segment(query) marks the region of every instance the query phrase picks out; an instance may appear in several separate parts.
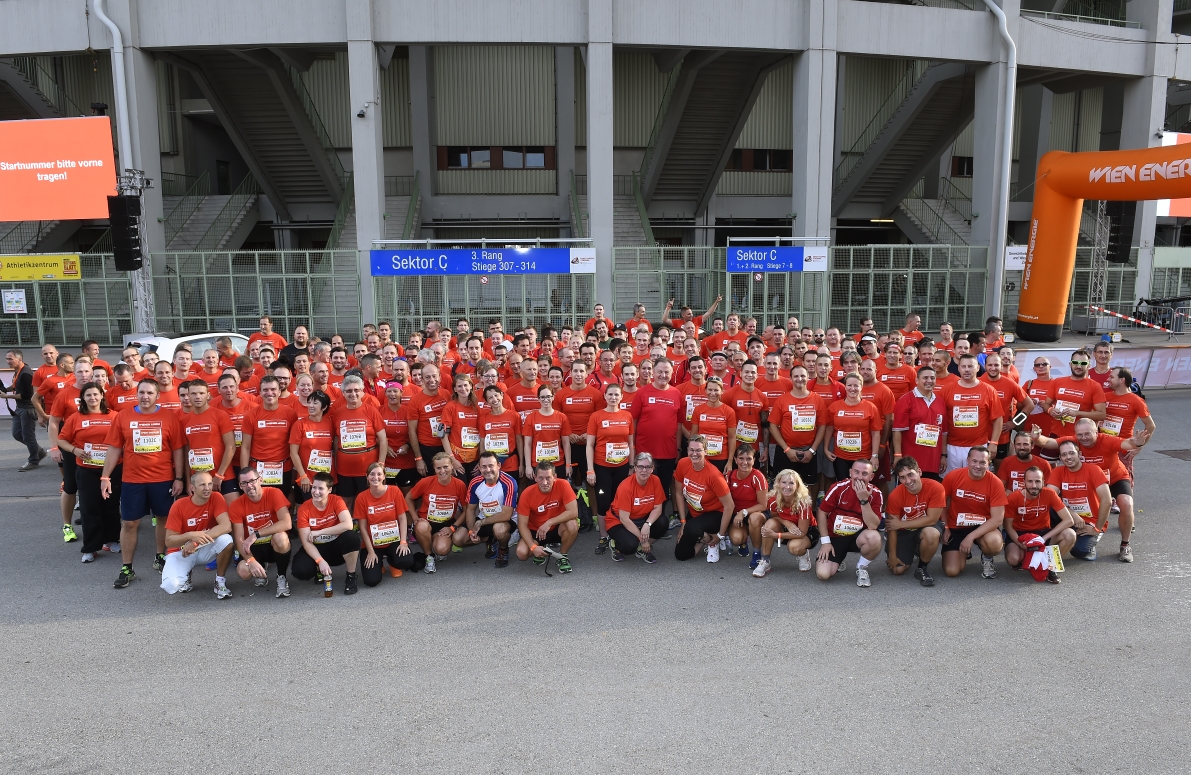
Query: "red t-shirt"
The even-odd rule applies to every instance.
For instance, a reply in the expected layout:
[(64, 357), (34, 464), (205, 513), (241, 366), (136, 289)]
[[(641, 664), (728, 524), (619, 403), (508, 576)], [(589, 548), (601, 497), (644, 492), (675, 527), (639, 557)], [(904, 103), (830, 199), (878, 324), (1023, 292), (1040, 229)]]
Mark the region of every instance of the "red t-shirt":
[(379, 460), (379, 447), (376, 432), (386, 430), (378, 410), (365, 404), (355, 409), (349, 409), (346, 404), (332, 409), (331, 420), (335, 434), (336, 466), (338, 475), (356, 477), (366, 476), (369, 465)]
[(104, 397), (110, 410), (114, 412), (118, 412), (131, 407), (137, 404), (137, 390), (138, 386), (135, 382), (130, 388), (125, 389), (117, 383), (110, 385), (104, 393)]
[(257, 331), (250, 335), (248, 341), (249, 350), (254, 342), (259, 340), (268, 343), (273, 347), (275, 355), (279, 355), (281, 351), (287, 344), (285, 338), (275, 332), (267, 335)]
[(467, 504), (467, 486), (459, 479), (452, 477), (446, 485), (442, 484), (437, 477), (432, 475), (421, 479), (409, 493), (409, 499), (418, 501), (417, 514), (419, 518), (442, 524), (453, 522), (462, 512), (462, 508)]
[(732, 497), (735, 511), (751, 508), (766, 499), (768, 495), (768, 488), (766, 478), (754, 467), (746, 478), (739, 478), (739, 470), (734, 470), (726, 477)]
[(647, 452), (659, 460), (674, 459), (677, 455), (677, 439), (678, 425), (685, 412), (685, 403), (681, 393), (676, 389), (671, 387), (661, 390), (650, 384), (640, 388), (630, 410), (635, 426), (635, 447), (638, 452)]
[(286, 471), (292, 468), (288, 447), (290, 430), (297, 421), (296, 415), (290, 407), (280, 406), (274, 410), (268, 410), (262, 404), (253, 407), (245, 413), (243, 436), (252, 439), (251, 460), (269, 463), (283, 463), (282, 470)]
[(479, 415), (478, 426), (480, 437), (480, 450), (493, 452), (502, 460), (501, 470), (515, 473), (518, 469), (519, 458), (517, 452), (519, 438), (522, 434), (522, 426), (519, 415), (506, 409), (499, 415), (493, 414), (491, 410), (482, 410)]
[(446, 437), (456, 458), (464, 463), (470, 463), (476, 460), (479, 454), (480, 436), (478, 425), (480, 410), (479, 406), (462, 404), (453, 399), (444, 407), (441, 417), (442, 424), (449, 429)]
[(691, 431), (697, 409), (707, 402), (706, 391), (706, 382), (702, 385), (696, 385), (692, 382), (684, 382), (676, 388), (682, 395), (684, 404), (683, 427), (689, 432)]
[(133, 483), (150, 483), (171, 482), (175, 477), (172, 451), (182, 449), (185, 444), (185, 436), (175, 413), (160, 409), (148, 414), (142, 414), (137, 406), (119, 413), (110, 428), (106, 443), (110, 446), (122, 450), (122, 481)]
[(329, 416), (324, 415), (323, 419), (315, 424), (309, 417), (298, 420), (290, 430), (289, 444), (298, 446), (298, 458), (307, 476), (312, 478), (315, 473), (328, 473), (337, 482), (333, 439), (334, 427)]
[[(176, 500), (171, 507), (166, 522), (166, 530), (178, 534), (205, 531), (217, 525), (217, 515), (229, 512), (224, 496), (217, 492), (213, 492), (205, 504), (195, 504), (192, 498), (188, 497)], [(180, 548), (167, 548), (167, 553), (171, 554), (180, 551)]]
[(1047, 380), (1031, 379), (1022, 387), (1027, 396), (1034, 400), (1036, 406), (1029, 418), (1024, 430), (1029, 431), (1031, 425), (1038, 425), (1043, 436), (1052, 436), (1052, 420), (1048, 414), (1042, 411), (1041, 406), (1042, 402), (1047, 399), (1054, 380)]
[[(242, 444), (244, 421), (246, 413), (253, 407), (259, 405), (247, 400), (241, 400), (236, 407), (228, 407), (221, 401), (211, 404), (212, 408), (227, 414), (231, 424), (237, 448)], [(239, 461), (238, 454), (233, 460), (233, 466), (238, 467)]]
[(52, 417), (57, 417), (64, 420), (77, 412), (81, 399), (81, 391), (72, 383), (57, 392), (54, 402), (47, 413)]
[(743, 385), (734, 386), (725, 392), (722, 399), (724, 404), (733, 410), (736, 418), (734, 430), (738, 445), (747, 444), (757, 449), (761, 441), (762, 415), (768, 412), (772, 403), (757, 384), (751, 392), (745, 390)]
[(877, 364), (877, 378), (880, 383), (888, 388), (893, 394), (895, 402), (915, 387), (917, 378), (916, 369), (910, 366), (902, 365), (891, 369), (884, 360)]
[(1050, 463), (1037, 455), (1032, 455), (1029, 461), (1020, 461), (1015, 454), (1004, 458), (997, 466), (996, 475), (1011, 492), (1023, 490), (1025, 472), (1031, 467), (1039, 467), (1042, 471), (1044, 483), (1049, 476), (1052, 468)]
[(787, 392), (775, 401), (769, 415), (769, 422), (777, 427), (784, 442), (789, 446), (800, 448), (810, 447), (813, 443), (819, 426), (828, 423), (827, 407), (819, 395), (812, 392), (803, 398), (798, 398)]
[[(269, 527), (279, 521), (279, 512), (283, 509), (288, 509), (290, 505), (288, 500), (278, 488), (266, 487), (260, 490), (262, 496), (259, 502), (254, 502), (246, 495), (242, 495), (228, 505), (229, 520), (234, 524), (246, 524), (248, 530), (259, 531)], [(271, 536), (260, 539), (260, 543), (269, 543)]]
[(1106, 418), (1098, 422), (1098, 428), (1102, 434), (1124, 438), (1130, 438), (1135, 428), (1137, 419), (1151, 416), (1145, 401), (1137, 394), (1130, 392), (1120, 395), (1111, 392), (1106, 394)]
[(1002, 432), (998, 444), (1008, 444), (1012, 419), (1017, 412), (1017, 407), (1025, 400), (1026, 396), (1020, 385), (1008, 377), (1003, 375), (993, 381), (987, 373), (978, 380), (991, 386), (996, 393), (1001, 406), (1002, 416), (1004, 420)]
[(36, 388), (36, 392), (43, 397), (43, 406), (48, 414), (52, 414), (52, 410), (59, 392), (72, 385), (75, 379), (73, 374), (59, 375), (55, 366), (53, 373), (46, 376)]
[(674, 476), (674, 485), (679, 487), (679, 492), (692, 516), (697, 516), (710, 511), (722, 511), (723, 507), (720, 498), (731, 491), (722, 473), (713, 466), (706, 462), (701, 470), (695, 470), (690, 458), (681, 458), (676, 466)]
[(228, 414), (209, 408), (200, 414), (188, 413), (180, 417), (186, 439), (187, 451), (186, 460), (187, 470), (192, 473), (202, 471), (227, 475), (229, 469), (219, 470), (225, 451), (223, 434), (233, 432)]
[(828, 408), (827, 424), (832, 427), (832, 440), (836, 456), (845, 460), (865, 460), (871, 458), (874, 453), (871, 432), (880, 432), (884, 426), (884, 416), (873, 403), (862, 399), (857, 405), (853, 406), (842, 400), (832, 403)]
[(522, 534), (531, 540), (535, 540), (532, 535), (546, 522), (559, 516), (566, 510), (567, 505), (575, 501), (576, 497), (569, 483), (561, 479), (556, 479), (549, 493), (545, 493), (535, 484), (526, 488), (521, 495), (516, 510), (516, 514), (525, 518), (526, 525), (520, 527), (524, 531), (527, 527), (530, 535)]
[(977, 381), (973, 387), (965, 387), (958, 382), (935, 395), (942, 399), (946, 408), (944, 419), (944, 428), (948, 433), (948, 446), (967, 447), (984, 445), (991, 440), (992, 423), (998, 418), (1003, 417), (1002, 405), (994, 389), (988, 383)]
[(562, 446), (563, 439), (570, 436), (572, 431), (568, 417), (555, 409), (548, 417), (537, 411), (530, 411), (521, 424), (521, 435), (530, 439), (530, 463), (535, 466), (540, 461), (551, 462), (557, 465), (564, 461)]
[(935, 394), (929, 406), (916, 389), (912, 390), (895, 403), (893, 430), (902, 432), (901, 443), (901, 453), (915, 459), (919, 464), (922, 471), (937, 473), (940, 469), (942, 450), (940, 446), (941, 435), (945, 412), (944, 401)]
[(912, 493), (903, 485), (899, 485), (890, 493), (886, 509), (886, 513), (890, 519), (896, 519), (903, 522), (916, 520), (927, 516), (929, 509), (946, 509), (946, 492), (942, 484), (930, 479), (922, 478), (921, 487), (917, 494)]
[(631, 464), (628, 438), (633, 434), (634, 426), (630, 412), (622, 410), (611, 412), (603, 409), (591, 414), (584, 432), (594, 440), (595, 465), (613, 467)]
[(62, 424), (59, 430), (59, 438), (77, 447), (82, 447), (85, 454), (83, 458), (76, 458), (77, 465), (88, 468), (102, 469), (106, 458), (107, 445), (106, 440), (112, 423), (116, 418), (116, 413), (109, 410), (109, 414), (74, 414)]
[(715, 407), (704, 404), (695, 409), (691, 426), (693, 435), (697, 433), (705, 437), (707, 458), (715, 460), (727, 460), (730, 434), (735, 434), (736, 418), (734, 410), (722, 403)]
[[(1072, 377), (1059, 377), (1051, 381), (1048, 397), (1054, 400), (1053, 407), (1062, 412), (1080, 411), (1085, 412), (1093, 410), (1095, 404), (1106, 403), (1104, 391), (1098, 383), (1086, 378), (1077, 380)], [(1052, 433), (1066, 435), (1073, 433), (1074, 422), (1062, 422), (1051, 417)]]
[[(429, 396), (422, 390), (412, 394), (406, 407), (408, 411), (407, 419), (417, 421), (416, 435), (420, 446), (433, 447), (442, 446), (442, 439), (438, 435), (444, 426), (441, 417), (442, 412), (451, 398), (449, 394), (440, 388), (434, 396)], [(429, 466), (431, 461), (426, 461)]]
[[(1095, 443), (1089, 447), (1083, 447), (1074, 436), (1059, 437), (1058, 442), (1073, 441), (1077, 444), (1082, 462), (1099, 467), (1110, 484), (1130, 478), (1128, 472), (1120, 461), (1119, 457), (1124, 439), (1103, 434), (1097, 434)], [(1056, 465), (1056, 469), (1064, 466)]]
[(505, 394), (506, 403), (511, 402), (511, 408), (518, 413), (523, 421), (530, 412), (540, 409), (540, 402), (536, 394), (542, 382), (536, 382), (530, 387), (525, 387), (520, 380), (507, 387)]
[(297, 526), (300, 530), (304, 528), (313, 531), (324, 530), (337, 524), (341, 513), (347, 511), (346, 503), (339, 495), (329, 494), (326, 508), (321, 510), (316, 507), (313, 498), (305, 502), (298, 509)]
[(837, 400), (843, 400), (846, 394), (843, 384), (832, 379), (828, 378), (828, 382), (824, 384), (819, 383), (817, 379), (811, 379), (808, 383), (808, 390), (814, 393), (822, 398), (826, 407)]
[(871, 385), (862, 385), (861, 398), (875, 405), (883, 418), (893, 415), (897, 398), (892, 390), (878, 382)]
[[(820, 531), (824, 530), (833, 537), (849, 537), (855, 535), (866, 528), (863, 519), (863, 507), (849, 479), (839, 481), (829, 489), (820, 507), (826, 518), (826, 525), (820, 524)], [(883, 509), (883, 495), (876, 486), (870, 484), (870, 507), (875, 514), (880, 515)]]
[(1048, 488), (1043, 488), (1038, 498), (1030, 500), (1024, 490), (1016, 490), (1009, 495), (1006, 510), (1006, 521), (1018, 535), (1031, 532), (1042, 536), (1051, 529), (1050, 509), (1058, 511), (1065, 506), (1056, 493)]
[(1073, 472), (1064, 465), (1057, 465), (1047, 479), (1047, 484), (1058, 489), (1061, 498), (1075, 518), (1082, 518), (1087, 524), (1095, 524), (1099, 515), (1100, 499), (1096, 491), (1100, 486), (1108, 483), (1103, 471), (1095, 464), (1083, 463), (1077, 471)]
[(609, 526), (619, 523), (619, 512), (627, 511), (631, 519), (639, 519), (647, 517), (654, 508), (666, 502), (665, 493), (657, 476), (651, 475), (645, 486), (640, 485), (635, 475), (629, 475), (619, 485), (612, 501), (609, 516), (618, 522), (607, 521)]
[(981, 527), (991, 516), (991, 507), (1006, 506), (1007, 500), (1003, 484), (993, 473), (987, 473), (979, 480), (972, 479), (967, 468), (952, 471), (945, 475), (943, 482), (944, 490), (950, 494), (950, 501), (946, 517), (946, 526), (951, 529)]
[(360, 523), (361, 533), (366, 529), (374, 547), (381, 547), (400, 542), (404, 538), (400, 529), (400, 517), (408, 512), (408, 505), (399, 487), (389, 485), (380, 497), (373, 495), (370, 489), (357, 495), (353, 508), (353, 515)]
[(554, 408), (567, 416), (574, 433), (585, 433), (588, 426), (588, 421), (593, 413), (606, 405), (602, 392), (592, 387), (583, 387), (577, 390), (573, 387), (565, 387), (558, 391), (554, 401)]
[(790, 392), (793, 386), (792, 380), (786, 377), (779, 376), (776, 380), (771, 381), (763, 374), (758, 377), (756, 382), (756, 386), (766, 397), (769, 401), (771, 406), (782, 394)]
[[(409, 432), (407, 414), (408, 410), (407, 406), (402, 406), (398, 411), (394, 411), (387, 405), (381, 408), (380, 413), (386, 429), (386, 438), (388, 445), (388, 455), (385, 461), (386, 476), (391, 478), (397, 476), (401, 470), (407, 470), (415, 467), (415, 461), (412, 451), (409, 447)], [(403, 447), (407, 448), (405, 452), (396, 454)]]

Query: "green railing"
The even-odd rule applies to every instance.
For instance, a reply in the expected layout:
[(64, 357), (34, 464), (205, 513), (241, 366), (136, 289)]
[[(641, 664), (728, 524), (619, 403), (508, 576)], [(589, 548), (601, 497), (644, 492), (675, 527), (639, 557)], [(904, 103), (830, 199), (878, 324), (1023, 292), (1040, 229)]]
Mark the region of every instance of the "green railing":
[(0, 255), (20, 253), (33, 246), (42, 238), (44, 232), (49, 230), (46, 228), (57, 221), (26, 221), (17, 223), (14, 227), (0, 235)]
[(903, 200), (902, 205), (937, 244), (967, 245), (967, 241), (948, 224), (937, 208), (941, 206), (941, 202), (937, 205), (919, 196), (912, 195)]
[(651, 226), (646, 206), (641, 192), (640, 183), (637, 175), (633, 175), (632, 180), (633, 192), (642, 226), (645, 236), (647, 245), (654, 246), (658, 244), (655, 239)]
[(580, 212), (578, 198), (578, 190), (575, 173), (572, 169), (570, 179), (570, 205), (572, 224), (572, 237), (582, 238), (586, 236), (582, 220), (582, 213)]
[(204, 252), (217, 250), (220, 243), (231, 229), (236, 220), (251, 201), (260, 191), (259, 186), (250, 172), (231, 194), (227, 202), (196, 247), (196, 252)]
[(4, 315), (0, 322), (0, 345), (11, 347), (38, 347), (47, 342), (56, 344), (64, 349), (72, 349), (91, 338), (106, 347), (123, 345), (123, 337), (132, 330), (130, 273), (115, 270), (114, 260), (110, 253), (105, 255), (89, 254), (81, 258), (81, 279), (65, 281), (0, 281), (0, 290), (25, 290), (28, 313)]
[(923, 60), (915, 60), (908, 65), (905, 73), (898, 83), (890, 92), (850, 148), (843, 153), (843, 158), (833, 171), (833, 187), (838, 187), (859, 163), (865, 152), (874, 142), (899, 108), (929, 68), (929, 64)]
[(939, 193), (940, 200), (960, 213), (966, 221), (971, 222), (973, 209), (971, 196), (953, 183), (950, 178), (942, 178), (940, 182)]
[(163, 196), (183, 196), (187, 194), (190, 187), (198, 180), (198, 176), (191, 176), (183, 174), (166, 172), (161, 172), (161, 191)]
[(13, 57), (11, 61), (16, 68), (37, 88), (63, 117), (75, 117), (89, 115), (69, 97), (61, 86), (57, 84), (52, 75), (44, 70), (38, 63), (36, 57)]
[(410, 198), (407, 208), (405, 223), (402, 232), (402, 239), (410, 239), (414, 230), (418, 209), (420, 205), (420, 199), (419, 174), (415, 173), (413, 177), (409, 194)]
[(348, 174), (344, 195), (340, 202), (326, 245), (327, 250), (334, 250), (338, 248), (341, 235), (354, 204), (354, 170)]
[(331, 165), (336, 178), (342, 183), (346, 182), (347, 176), (340, 160), (335, 146), (320, 117), (314, 102), (297, 70), (289, 69), (290, 74), (297, 94)]
[(385, 196), (411, 196), (414, 186), (415, 176), (385, 176), (384, 180)]
[(661, 129), (668, 111), (669, 105), (681, 75), (683, 60), (680, 59), (671, 70), (663, 93), (651, 132), (638, 173), (643, 178), (646, 174), (656, 153), (656, 147), (661, 133)]
[[(182, 230), (186, 222), (193, 214), (210, 193), (209, 176), (205, 170), (198, 178), (189, 178), (190, 184), (182, 193), (182, 199), (164, 219), (165, 243), (167, 247)], [(165, 193), (165, 176), (163, 172), (163, 193)]]

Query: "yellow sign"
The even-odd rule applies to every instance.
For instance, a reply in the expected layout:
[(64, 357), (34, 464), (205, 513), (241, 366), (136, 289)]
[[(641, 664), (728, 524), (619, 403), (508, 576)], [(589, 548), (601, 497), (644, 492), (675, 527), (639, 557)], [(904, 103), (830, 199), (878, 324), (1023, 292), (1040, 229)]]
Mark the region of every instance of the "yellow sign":
[(60, 281), (81, 280), (81, 262), (79, 254), (59, 254), (57, 255), (20, 255), (0, 256), (0, 281), (32, 281), (41, 280)]

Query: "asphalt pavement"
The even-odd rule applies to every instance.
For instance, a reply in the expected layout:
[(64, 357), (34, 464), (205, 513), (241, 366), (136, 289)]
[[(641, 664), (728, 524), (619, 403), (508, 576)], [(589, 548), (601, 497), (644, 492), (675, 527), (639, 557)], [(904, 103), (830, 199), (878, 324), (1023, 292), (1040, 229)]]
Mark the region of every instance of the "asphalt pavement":
[(822, 583), (781, 553), (767, 579), (752, 579), (745, 558), (679, 563), (663, 540), (657, 565), (594, 556), (595, 534), (583, 534), (572, 553), (574, 573), (549, 577), (528, 562), (497, 571), (477, 547), (442, 562), (436, 575), (409, 574), (344, 597), (340, 568), (334, 598), (325, 599), (320, 585), (293, 580), (294, 596), (281, 600), (233, 577), (233, 599), (215, 600), (211, 572), (196, 570), (194, 593), (169, 597), (151, 567), (152, 528), (142, 524), (136, 582), (115, 591), (118, 555), (81, 565), (78, 545), (61, 542), (57, 467), (17, 474), (25, 450), (10, 439), (0, 445), (0, 561), (6, 575), (0, 607), (6, 709), (0, 716), (0, 773), (327, 773), (379, 768), (418, 772), (896, 773), (907, 772), (1187, 772), (1191, 660), (1191, 534), (1185, 493), (1191, 462), (1159, 452), (1191, 448), (1191, 391), (1157, 391), (1148, 397), (1160, 430), (1136, 461), (1140, 513), (1132, 566), (1116, 561), (1117, 530), (1111, 529), (1094, 564), (1071, 559), (1060, 586), (1038, 584), (998, 560), (998, 578), (985, 581), (975, 560), (958, 579), (946, 579), (935, 559), (936, 586), (928, 590), (874, 562), (872, 588), (857, 589), (852, 571)]

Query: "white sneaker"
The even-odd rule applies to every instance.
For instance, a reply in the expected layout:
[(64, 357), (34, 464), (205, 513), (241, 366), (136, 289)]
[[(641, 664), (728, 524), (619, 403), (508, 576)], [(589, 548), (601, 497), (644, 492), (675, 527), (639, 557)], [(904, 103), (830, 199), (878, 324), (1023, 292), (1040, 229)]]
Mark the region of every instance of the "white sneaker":
[(720, 539), (719, 544), (719, 550), (725, 552), (731, 552), (732, 548), (732, 545), (729, 537), (725, 536)]
[(185, 581), (178, 591), (182, 593), (186, 593), (192, 591), (193, 587), (189, 574)]
[(267, 587), (269, 583), (269, 579), (267, 573), (267, 567), (266, 570), (266, 575), (263, 577), (253, 577), (254, 586), (260, 588)]
[(840, 563), (839, 562), (837, 569), (837, 573), (845, 572), (847, 568), (847, 564), (846, 560)]
[[(1119, 561), (1126, 563), (1131, 563), (1134, 561), (1130, 545), (1121, 545), (1119, 552)], [(86, 562), (85, 558), (83, 562)]]
[(1115, 500), (1111, 503), (1110, 510), (1110, 514), (1119, 514), (1120, 512), (1119, 506)]
[(275, 595), (277, 598), (288, 597), (290, 596), (290, 589), (286, 577), (282, 575), (278, 575), (276, 580), (277, 582)]
[(121, 553), (121, 546), (119, 542), (112, 542), (107, 545), (107, 550), (111, 553)]
[(757, 566), (752, 573), (752, 576), (756, 578), (762, 578), (770, 572), (771, 568), (771, 561), (761, 558), (758, 562)]
[(871, 587), (871, 582), (867, 567), (859, 567), (856, 569), (857, 585), (859, 587)]
[(514, 530), (510, 537), (509, 542), (510, 546), (514, 545), (519, 542), (520, 538), (519, 530)]
[(718, 543), (712, 543), (707, 548), (707, 562), (712, 563), (718, 562), (720, 558), (720, 549)]
[(994, 579), (996, 576), (996, 571), (994, 565), (994, 558), (986, 556), (981, 553), (982, 569), (982, 576), (986, 579)]
[(682, 524), (681, 520), (676, 516), (671, 516), (668, 525), (668, 530), (674, 530), (679, 528)]
[(812, 566), (812, 560), (809, 548), (804, 554), (799, 557), (799, 562), (798, 569), (802, 572), (807, 572), (811, 570)]
[(217, 580), (214, 585), (214, 593), (217, 599), (224, 599), (232, 597), (233, 593), (226, 587), (226, 583)]
[[(81, 563), (89, 563), (94, 562), (96, 558), (94, 553), (83, 553), (81, 557)], [(1129, 547), (1125, 547), (1126, 550)]]
[(436, 564), (435, 556), (432, 554), (427, 556), (426, 560), (426, 564), (424, 568), (424, 573), (430, 574), (435, 573), (437, 569)]

